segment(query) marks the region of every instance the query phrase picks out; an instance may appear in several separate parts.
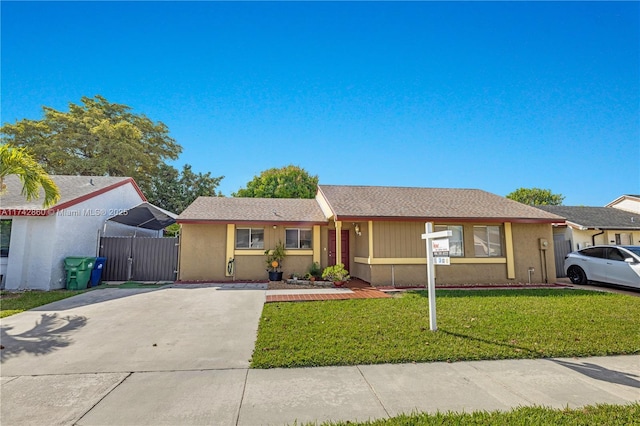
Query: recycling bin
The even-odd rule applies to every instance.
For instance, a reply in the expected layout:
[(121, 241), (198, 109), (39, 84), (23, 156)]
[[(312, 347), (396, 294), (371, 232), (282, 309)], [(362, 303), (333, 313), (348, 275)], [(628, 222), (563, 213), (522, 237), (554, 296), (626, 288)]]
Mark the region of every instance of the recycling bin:
[(102, 271), (104, 267), (106, 261), (106, 257), (96, 257), (95, 264), (93, 269), (91, 272), (90, 282), (90, 286), (93, 287), (97, 286), (101, 283), (102, 277)]
[(95, 257), (67, 257), (65, 260), (66, 282), (66, 288), (69, 290), (82, 290), (87, 288), (96, 259)]

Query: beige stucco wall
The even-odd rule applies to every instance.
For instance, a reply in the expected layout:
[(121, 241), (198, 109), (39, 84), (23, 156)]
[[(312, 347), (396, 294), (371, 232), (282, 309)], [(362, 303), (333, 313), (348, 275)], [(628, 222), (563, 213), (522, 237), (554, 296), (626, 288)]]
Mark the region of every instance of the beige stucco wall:
[[(231, 250), (235, 263), (235, 277), (226, 276), (227, 259), (227, 224), (182, 224), (181, 239), (179, 280), (186, 281), (208, 281), (219, 282), (237, 280), (266, 281), (268, 277), (265, 260), (264, 249), (250, 250), (237, 249), (233, 246)], [(313, 256), (311, 250), (296, 252), (296, 250), (287, 250), (287, 256), (284, 260), (282, 269), (284, 278), (295, 272), (303, 274), (308, 271), (313, 261)], [(253, 227), (264, 228), (265, 248), (273, 248), (278, 241), (285, 241), (285, 227), (268, 225), (253, 225)], [(326, 231), (323, 239), (321, 230), (321, 241), (326, 239)], [(231, 239), (235, 243), (235, 236)]]
[[(357, 236), (352, 223), (342, 223), (342, 229), (350, 232), (350, 272), (352, 276), (360, 278), (375, 285), (394, 285), (398, 286), (423, 285), (427, 282), (425, 241), (420, 237), (424, 232), (424, 222), (372, 222), (373, 231), (370, 239), (368, 222), (358, 222), (361, 234)], [(533, 279), (542, 283), (546, 274), (548, 282), (554, 282), (556, 274), (554, 258), (552, 229), (550, 224), (512, 224), (514, 278), (509, 278), (506, 254), (507, 241), (503, 241), (503, 258), (474, 258), (473, 223), (464, 225), (464, 246), (465, 258), (452, 258), (452, 265), (436, 267), (436, 285), (475, 283), (527, 282), (529, 267), (535, 268)], [(179, 279), (184, 281), (195, 280), (228, 281), (233, 278), (225, 276), (227, 261), (227, 224), (182, 224)], [(250, 250), (232, 249), (235, 265), (235, 280), (267, 280), (264, 250)], [(310, 251), (298, 252), (290, 249), (283, 263), (284, 276), (288, 277), (293, 272), (305, 274), (314, 260)], [(328, 265), (328, 229), (335, 229), (333, 223), (320, 228), (320, 262), (322, 269)], [(284, 240), (285, 227), (264, 226), (265, 234), (265, 247), (272, 247), (280, 240)], [(546, 238), (549, 244), (546, 254), (539, 249), (539, 238)], [(373, 241), (373, 257), (369, 260), (369, 241)], [(507, 236), (503, 226), (503, 239)]]
[(564, 235), (565, 240), (570, 240), (572, 245), (572, 250), (579, 250), (594, 245), (616, 245), (616, 234), (630, 234), (633, 246), (640, 244), (640, 231), (620, 230), (609, 230), (605, 231), (589, 229), (587, 230), (581, 230), (569, 227), (559, 227), (554, 229), (554, 234), (559, 235), (557, 234)]
[[(511, 224), (511, 231), (513, 246), (513, 255), (511, 259), (513, 273), (509, 275), (509, 260), (507, 256), (507, 242), (508, 232), (502, 223), (503, 256), (496, 258), (475, 258), (473, 225), (495, 225), (495, 223), (436, 223), (436, 225), (462, 225), (464, 237), (464, 258), (451, 258), (452, 264), (448, 266), (436, 266), (436, 285), (475, 283), (491, 283), (528, 282), (528, 267), (533, 267), (537, 273), (533, 278), (543, 283), (545, 276), (550, 283), (555, 279), (555, 264), (553, 254), (552, 228), (550, 224)], [(382, 221), (373, 223), (373, 258), (369, 259), (368, 235), (356, 238), (356, 247), (352, 269), (352, 274), (375, 285), (394, 285), (398, 286), (423, 285), (427, 282), (425, 241), (420, 237), (425, 231), (423, 222), (404, 222)], [(546, 238), (549, 244), (546, 254), (539, 249), (539, 238)], [(360, 226), (366, 231), (367, 227)]]
[(181, 231), (179, 265), (179, 280), (186, 281), (219, 280), (224, 279), (226, 264), (226, 225), (222, 224), (181, 224)]
[[(516, 279), (517, 282), (528, 282), (528, 268), (532, 266), (535, 270), (532, 276), (532, 282), (542, 282), (546, 281), (553, 283), (556, 278), (556, 273), (553, 246), (553, 236), (551, 224), (512, 224), (514, 247), (514, 252)], [(539, 238), (547, 239), (549, 245), (546, 251), (540, 250)]]

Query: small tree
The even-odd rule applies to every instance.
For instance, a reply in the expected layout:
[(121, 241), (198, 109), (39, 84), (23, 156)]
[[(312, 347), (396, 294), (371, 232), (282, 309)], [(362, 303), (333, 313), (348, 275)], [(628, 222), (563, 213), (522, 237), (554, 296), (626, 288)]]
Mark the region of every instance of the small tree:
[(145, 194), (150, 203), (155, 204), (165, 209), (178, 214), (182, 213), (198, 196), (221, 196), (220, 192), (216, 190), (224, 176), (217, 177), (211, 176), (210, 172), (204, 173), (194, 173), (190, 165), (184, 165), (181, 172), (175, 168), (166, 164), (162, 164), (159, 168), (158, 172), (152, 176), (149, 188)]
[(290, 165), (282, 168), (274, 168), (263, 171), (259, 176), (255, 176), (253, 180), (247, 183), (246, 188), (237, 191), (231, 195), (237, 197), (266, 198), (314, 198), (316, 194), (318, 183), (318, 176), (312, 176), (305, 170), (298, 166)]
[(520, 188), (506, 195), (506, 198), (528, 205), (561, 205), (565, 197), (561, 194), (553, 194), (550, 189), (530, 188)]

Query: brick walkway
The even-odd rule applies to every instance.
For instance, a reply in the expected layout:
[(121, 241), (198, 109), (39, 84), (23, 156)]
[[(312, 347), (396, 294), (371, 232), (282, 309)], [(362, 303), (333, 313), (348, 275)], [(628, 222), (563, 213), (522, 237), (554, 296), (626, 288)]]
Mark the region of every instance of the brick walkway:
[(389, 298), (391, 296), (372, 287), (368, 283), (355, 279), (348, 282), (345, 287), (352, 291), (337, 293), (322, 293), (322, 289), (318, 288), (318, 293), (304, 294), (286, 294), (286, 290), (282, 290), (283, 294), (266, 295), (266, 303), (277, 302), (319, 301), (332, 300), (364, 299), (381, 298)]

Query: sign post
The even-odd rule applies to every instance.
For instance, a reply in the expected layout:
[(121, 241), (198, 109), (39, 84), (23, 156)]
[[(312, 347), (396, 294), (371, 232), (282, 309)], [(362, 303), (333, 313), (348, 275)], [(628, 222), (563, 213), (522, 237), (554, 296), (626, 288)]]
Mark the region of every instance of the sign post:
[(425, 234), (422, 234), (422, 239), (426, 240), (427, 262), (428, 286), (429, 314), (430, 331), (437, 331), (436, 312), (435, 287), (435, 276), (434, 254), (437, 253), (436, 259), (441, 258), (447, 260), (442, 263), (438, 260), (438, 264), (449, 265), (449, 259), (448, 254), (449, 250), (448, 237), (452, 236), (452, 230), (433, 232), (433, 225), (430, 221), (425, 224)]

